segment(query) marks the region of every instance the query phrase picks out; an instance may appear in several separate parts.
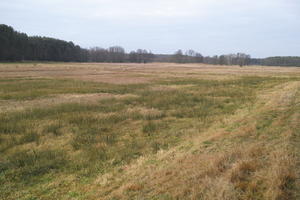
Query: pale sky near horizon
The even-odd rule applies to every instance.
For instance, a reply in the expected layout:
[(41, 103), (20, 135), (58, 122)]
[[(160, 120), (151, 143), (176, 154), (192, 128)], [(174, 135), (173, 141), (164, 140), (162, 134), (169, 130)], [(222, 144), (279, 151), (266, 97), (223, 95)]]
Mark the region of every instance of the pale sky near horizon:
[(128, 51), (141, 48), (150, 50), (155, 53), (173, 53), (179, 49), (193, 49), (205, 55), (217, 55), (230, 53), (243, 52), (250, 54), (254, 57), (283, 56), (300, 56), (300, 0), (183, 0), (63, 0), (0, 0), (0, 24), (8, 24), (18, 31), (33, 35), (47, 36), (74, 42), (74, 43), (86, 48), (97, 46), (106, 48), (115, 45), (123, 46)]

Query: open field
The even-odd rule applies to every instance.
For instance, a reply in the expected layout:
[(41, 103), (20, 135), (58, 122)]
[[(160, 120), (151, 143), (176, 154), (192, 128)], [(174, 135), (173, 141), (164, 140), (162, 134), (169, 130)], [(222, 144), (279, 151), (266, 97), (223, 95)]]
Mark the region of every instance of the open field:
[(212, 199), (220, 200), (249, 199), (300, 199), (300, 68), (293, 67), (229, 66), (218, 66), (195, 64), (174, 64), (170, 63), (132, 64), (26, 63), (0, 64), (0, 199), (14, 200), (55, 199)]

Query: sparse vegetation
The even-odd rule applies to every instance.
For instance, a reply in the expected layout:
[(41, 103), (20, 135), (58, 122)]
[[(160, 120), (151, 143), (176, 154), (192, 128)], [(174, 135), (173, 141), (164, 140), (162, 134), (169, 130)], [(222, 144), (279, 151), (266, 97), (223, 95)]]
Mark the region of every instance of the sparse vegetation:
[[(291, 143), (299, 132), (299, 82), (299, 71), (291, 68), (283, 74), (280, 70), (274, 75), (259, 71), (246, 75), (236, 71), (229, 75), (212, 68), (206, 78), (200, 71), (193, 71), (192, 76), (188, 75), (190, 69), (185, 72), (167, 69), (170, 75), (165, 75), (163, 66), (150, 72), (142, 68), (143, 72), (153, 79), (139, 84), (121, 84), (73, 78), (45, 76), (17, 77), (0, 76), (0, 105), (6, 108), (0, 111), (0, 199), (275, 199), (295, 199), (297, 172), (295, 153), (298, 147), (292, 148)], [(80, 101), (55, 102), (63, 95), (80, 95)], [(106, 94), (106, 98), (91, 99), (89, 94)], [(21, 69), (25, 71), (29, 67), (18, 64), (16, 72)], [(121, 76), (134, 77), (134, 73), (130, 72)], [(111, 65), (111, 70), (123, 70)], [(7, 68), (0, 65), (4, 73)], [(82, 98), (85, 94), (89, 98)], [(231, 69), (240, 70), (235, 67)]]

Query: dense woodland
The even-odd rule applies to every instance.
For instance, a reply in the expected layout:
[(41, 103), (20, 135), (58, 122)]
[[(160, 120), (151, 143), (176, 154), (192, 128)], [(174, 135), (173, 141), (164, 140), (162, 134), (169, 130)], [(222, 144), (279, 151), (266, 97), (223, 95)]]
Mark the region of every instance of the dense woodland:
[(35, 37), (28, 37), (26, 34), (17, 32), (11, 27), (4, 25), (0, 25), (0, 61), (21, 61), (25, 60), (36, 61), (73, 61), (78, 62), (83, 61), (87, 61), (88, 54), (87, 50), (81, 48), (77, 45), (75, 45), (71, 42), (45, 37), (33, 36)]
[(173, 55), (164, 55), (154, 54), (150, 51), (140, 49), (127, 53), (123, 47), (115, 46), (107, 48), (94, 47), (89, 49), (82, 48), (74, 43), (48, 37), (32, 36), (28, 36), (24, 33), (17, 32), (12, 27), (2, 24), (0, 27), (0, 61), (4, 62), (11, 61), (51, 61), (74, 62), (131, 62), (136, 63), (159, 62), (193, 63), (201, 63), (225, 65), (259, 65), (282, 66), (300, 66), (300, 57), (272, 57), (261, 59), (250, 58), (251, 56), (243, 53), (231, 54), (217, 56), (205, 56), (193, 50), (188, 50), (184, 52), (181, 50), (176, 51)]

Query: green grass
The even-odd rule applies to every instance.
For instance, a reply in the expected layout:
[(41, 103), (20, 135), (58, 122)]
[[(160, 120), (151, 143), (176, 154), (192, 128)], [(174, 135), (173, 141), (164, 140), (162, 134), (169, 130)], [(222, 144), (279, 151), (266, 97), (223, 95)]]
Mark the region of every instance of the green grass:
[(31, 178), (35, 178), (39, 176), (43, 175), (52, 171), (61, 170), (63, 169), (67, 162), (63, 152), (51, 150), (39, 151), (31, 150), (33, 151), (24, 151), (12, 154), (13, 155), (8, 156), (6, 162), (2, 162), (0, 166), (0, 170), (5, 172), (6, 178), (17, 181), (22, 181), (26, 182), (31, 180)]
[(0, 100), (30, 100), (43, 97), (47, 97), (55, 95), (64, 94), (71, 94), (76, 93), (80, 94), (93, 93), (103, 93), (122, 94), (129, 93), (134, 90), (145, 87), (145, 84), (133, 85), (127, 85), (129, 86), (121, 85), (116, 85), (103, 83), (87, 82), (75, 80), (51, 79), (27, 79), (22, 78), (18, 79), (0, 79)]
[[(102, 100), (95, 104), (81, 103), (67, 103), (59, 105), (2, 113), (0, 117), (0, 151), (2, 155), (0, 159), (0, 184), (4, 184), (22, 189), (28, 181), (34, 179), (37, 184), (41, 182), (44, 176), (49, 175), (54, 178), (56, 174), (73, 174), (81, 178), (86, 177), (90, 178), (102, 173), (107, 172), (115, 167), (120, 167), (143, 155), (148, 155), (156, 152), (161, 149), (167, 149), (177, 144), (186, 137), (197, 134), (216, 121), (234, 113), (238, 109), (253, 102), (256, 97), (256, 91), (288, 81), (290, 79), (278, 78), (245, 77), (234, 80), (215, 81), (211, 80), (189, 79), (174, 79), (139, 85), (118, 85), (68, 80), (38, 79), (30, 79), (0, 80), (0, 100), (28, 100), (38, 98), (44, 98), (54, 95), (76, 93), (82, 94), (87, 93), (136, 94), (136, 98), (113, 98)], [(155, 91), (150, 88), (154, 85), (192, 85), (188, 87), (167, 91)], [(156, 113), (128, 112), (128, 110), (138, 107), (156, 111)], [(262, 129), (269, 124), (267, 119), (257, 125), (257, 129)], [(43, 144), (57, 143), (50, 148), (44, 149)], [(15, 190), (5, 192), (7, 197), (14, 194)], [(70, 196), (78, 196), (77, 193), (69, 193)], [(208, 141), (204, 144), (209, 146), (212, 142)]]

